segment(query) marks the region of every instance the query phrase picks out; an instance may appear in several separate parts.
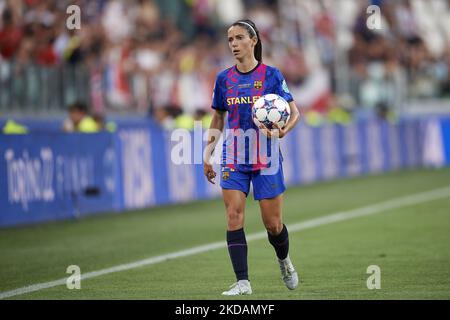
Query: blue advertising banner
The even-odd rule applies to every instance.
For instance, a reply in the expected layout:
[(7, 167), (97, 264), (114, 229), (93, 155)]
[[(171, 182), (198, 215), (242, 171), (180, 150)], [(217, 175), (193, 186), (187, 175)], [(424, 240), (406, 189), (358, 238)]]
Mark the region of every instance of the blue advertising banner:
[[(220, 165), (215, 162), (214, 167), (218, 174), (215, 185), (209, 184), (203, 176), (202, 155), (206, 140), (205, 130), (190, 132), (186, 130), (165, 131), (155, 124), (138, 123), (134, 126), (130, 124), (114, 133), (80, 134), (45, 133), (41, 132), (19, 135), (0, 135), (0, 227), (74, 218), (97, 213), (122, 211), (217, 197), (221, 194), (220, 185)], [(450, 164), (450, 120), (438, 118), (403, 120), (396, 124), (375, 120), (363, 120), (346, 126), (338, 125), (326, 125), (318, 127), (310, 127), (301, 123), (281, 141), (281, 150), (283, 155), (285, 180), (289, 186), (327, 180), (415, 167), (428, 166), (439, 167)]]
[(450, 165), (450, 119), (442, 119), (441, 122), (442, 135), (444, 147), (444, 153), (445, 163), (446, 165)]
[(92, 213), (115, 210), (120, 208), (120, 204), (117, 199), (117, 185), (116, 176), (117, 160), (114, 147), (114, 136), (106, 133), (93, 134), (88, 136), (81, 134), (57, 134), (38, 133), (30, 135), (0, 135), (0, 152), (1, 156), (0, 167), (0, 201), (1, 205), (0, 220), (0, 225), (4, 226), (52, 220), (57, 220), (77, 217)]

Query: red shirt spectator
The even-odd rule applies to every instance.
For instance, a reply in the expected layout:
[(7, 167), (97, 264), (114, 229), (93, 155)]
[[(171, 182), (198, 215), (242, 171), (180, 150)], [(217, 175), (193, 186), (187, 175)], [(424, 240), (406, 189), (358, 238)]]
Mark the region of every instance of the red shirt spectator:
[(11, 23), (5, 24), (4, 28), (0, 31), (0, 53), (4, 58), (9, 59), (13, 56), (18, 48), (23, 37), (23, 33), (21, 28), (15, 26)]
[(57, 62), (57, 56), (52, 45), (48, 44), (49, 45), (44, 46), (39, 49), (38, 50), (36, 54), (36, 62), (41, 65), (48, 66), (55, 65)]

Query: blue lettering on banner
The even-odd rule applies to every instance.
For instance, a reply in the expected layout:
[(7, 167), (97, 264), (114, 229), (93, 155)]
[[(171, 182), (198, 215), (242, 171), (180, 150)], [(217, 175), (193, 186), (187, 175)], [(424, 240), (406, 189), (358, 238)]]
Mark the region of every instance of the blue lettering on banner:
[[(114, 202), (116, 196), (115, 183), (115, 174), (111, 168), (114, 163), (105, 164), (104, 160), (114, 147), (112, 134), (101, 134), (89, 135), (89, 140), (82, 134), (64, 134), (36, 133), (32, 135), (0, 135), (0, 192), (0, 226), (5, 226), (71, 218), (89, 214), (118, 209)], [(114, 156), (111, 161), (116, 161)]]
[[(99, 213), (149, 207), (165, 204), (220, 197), (219, 174), (214, 186), (203, 177), (202, 164), (174, 163), (171, 158), (171, 148), (175, 143), (170, 140), (170, 134), (159, 127), (141, 122), (136, 125), (132, 124), (114, 133), (81, 134), (37, 133), (22, 135), (0, 135), (0, 227), (74, 218)], [(431, 163), (437, 166), (450, 165), (450, 119), (425, 119), (407, 119), (394, 124), (378, 121), (361, 121), (347, 126), (327, 125), (313, 128), (301, 123), (282, 141), (285, 175), (285, 180), (288, 185), (304, 184), (320, 180), (409, 167), (420, 167)], [(200, 158), (198, 147), (190, 143), (191, 160)], [(220, 174), (220, 165), (215, 162), (214, 169)], [(220, 158), (221, 143), (215, 153)], [(429, 154), (432, 146), (433, 157)]]
[(126, 209), (140, 208), (156, 204), (155, 203), (152, 156), (151, 155), (150, 132), (145, 129), (129, 129), (120, 131), (119, 136), (122, 148), (120, 157), (122, 164), (123, 193), (124, 205)]
[(24, 211), (29, 211), (29, 203), (35, 201), (50, 202), (54, 200), (55, 196), (55, 191), (53, 187), (54, 164), (53, 155), (51, 149), (43, 147), (36, 157), (30, 157), (27, 149), (23, 150), (21, 154), (16, 155), (13, 148), (7, 148), (4, 154), (6, 165), (8, 192), (7, 190), (9, 204), (20, 204)]

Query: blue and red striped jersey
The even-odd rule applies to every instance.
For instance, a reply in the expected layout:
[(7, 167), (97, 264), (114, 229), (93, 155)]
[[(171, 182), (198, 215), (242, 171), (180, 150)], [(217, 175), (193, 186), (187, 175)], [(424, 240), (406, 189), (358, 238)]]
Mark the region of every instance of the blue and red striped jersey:
[[(213, 93), (212, 109), (214, 109), (228, 112), (226, 129), (232, 129), (226, 131), (234, 134), (233, 138), (227, 135), (224, 139), (222, 155), (222, 165), (242, 171), (253, 171), (268, 167), (267, 161), (262, 161), (260, 157), (259, 142), (259, 128), (253, 123), (251, 110), (254, 102), (260, 97), (266, 94), (273, 93), (277, 94), (284, 98), (288, 103), (294, 100), (290, 93), (285, 80), (280, 71), (276, 68), (260, 63), (252, 70), (245, 73), (240, 72), (235, 65), (219, 73), (217, 76)], [(249, 129), (253, 129), (256, 134), (256, 138), (247, 137), (243, 145), (236, 142), (236, 137), (245, 133)], [(270, 139), (267, 139), (267, 156), (271, 157), (270, 146)], [(259, 153), (256, 158), (249, 153)], [(280, 161), (282, 159), (280, 151)]]

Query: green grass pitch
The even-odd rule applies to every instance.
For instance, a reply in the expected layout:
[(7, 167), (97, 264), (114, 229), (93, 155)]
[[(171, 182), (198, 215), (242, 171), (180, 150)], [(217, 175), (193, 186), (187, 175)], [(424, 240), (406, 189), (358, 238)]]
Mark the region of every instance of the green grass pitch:
[[(233, 297), (228, 299), (450, 299), (450, 196), (440, 199), (388, 210), (372, 215), (319, 226), (305, 230), (290, 233), (290, 255), (301, 277), (301, 283), (295, 291), (287, 290), (281, 280), (274, 252), (266, 238), (249, 242), (249, 274), (254, 294), (246, 297)], [(70, 265), (78, 265), (83, 273), (89, 272), (218, 241), (225, 241), (225, 217), (222, 199), (149, 209), (123, 214), (107, 214), (74, 221), (59, 222), (0, 230), (0, 291), (4, 292), (29, 285), (51, 281), (67, 277), (66, 268)], [(221, 293), (233, 283), (234, 277), (227, 250), (223, 248), (83, 280), (80, 290), (70, 290), (64, 285), (15, 296), (9, 299), (222, 299)], [(355, 178), (288, 188), (283, 208), (284, 222), (288, 225), (342, 211), (379, 203), (387, 200), (444, 187), (450, 185), (450, 168), (437, 170), (424, 169)], [(246, 210), (246, 235), (264, 230), (260, 217), (257, 203), (250, 196)], [(381, 269), (381, 290), (369, 290), (365, 283), (369, 276), (366, 272), (368, 265), (378, 265)]]

